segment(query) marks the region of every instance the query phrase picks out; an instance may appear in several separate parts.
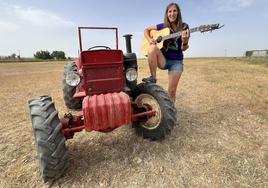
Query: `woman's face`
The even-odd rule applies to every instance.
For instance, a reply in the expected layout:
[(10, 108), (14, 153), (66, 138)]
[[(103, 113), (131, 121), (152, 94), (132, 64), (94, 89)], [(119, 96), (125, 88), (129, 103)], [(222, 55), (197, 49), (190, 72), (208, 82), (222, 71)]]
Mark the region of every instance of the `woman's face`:
[(174, 22), (176, 21), (178, 15), (178, 11), (175, 5), (172, 5), (168, 10), (167, 15), (169, 22), (173, 23)]

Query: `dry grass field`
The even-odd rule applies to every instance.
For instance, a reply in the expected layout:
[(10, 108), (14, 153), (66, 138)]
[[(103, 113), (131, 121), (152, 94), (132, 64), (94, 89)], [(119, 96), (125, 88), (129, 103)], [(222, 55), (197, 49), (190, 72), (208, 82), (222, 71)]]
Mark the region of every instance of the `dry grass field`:
[[(61, 82), (64, 62), (10, 63), (0, 63), (0, 130), (0, 188), (19, 187), (130, 187), (262, 187), (268, 187), (268, 66), (261, 64), (256, 65), (233, 59), (211, 59), (186, 59), (185, 68), (177, 93), (176, 107), (178, 111), (178, 120), (176, 126), (172, 132), (165, 140), (158, 142), (152, 142), (138, 137), (130, 126), (121, 127), (110, 133), (106, 134), (95, 132), (88, 133), (84, 132), (75, 134), (75, 138), (66, 142), (70, 156), (70, 165), (65, 175), (60, 179), (52, 183), (43, 183), (39, 173), (33, 134), (29, 115), (28, 100), (39, 95), (51, 95), (61, 117), (67, 110), (62, 99)], [(139, 64), (139, 79), (149, 74), (146, 62), (141, 60)], [(160, 85), (166, 89), (167, 83), (167, 73), (159, 70), (158, 75)]]

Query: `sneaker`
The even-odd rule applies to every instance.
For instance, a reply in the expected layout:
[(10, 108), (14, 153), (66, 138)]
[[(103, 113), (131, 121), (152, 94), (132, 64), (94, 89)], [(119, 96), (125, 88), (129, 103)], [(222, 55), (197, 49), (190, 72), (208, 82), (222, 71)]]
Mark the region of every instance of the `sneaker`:
[(156, 83), (157, 80), (155, 80), (157, 79), (152, 76), (149, 77), (145, 78), (142, 79), (143, 82), (148, 83)]

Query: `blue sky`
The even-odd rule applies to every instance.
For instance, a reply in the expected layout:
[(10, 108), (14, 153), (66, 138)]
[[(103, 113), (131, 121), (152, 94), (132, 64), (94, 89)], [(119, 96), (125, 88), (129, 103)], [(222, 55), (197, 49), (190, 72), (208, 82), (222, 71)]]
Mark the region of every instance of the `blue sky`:
[[(78, 26), (93, 26), (118, 27), (119, 31), (119, 48), (125, 51), (125, 44), (122, 35), (129, 33), (133, 34), (132, 49), (140, 57), (140, 47), (143, 37), (143, 29), (149, 26), (157, 24), (162, 22), (166, 5), (172, 1), (162, 0), (87, 0), (66, 1), (60, 0), (48, 0), (44, 1), (38, 0), (0, 0), (0, 55), (8, 55), (21, 52), (21, 56), (31, 57), (38, 50), (61, 50), (65, 51), (67, 56), (77, 56), (79, 47), (77, 29)], [(220, 23), (226, 25), (221, 29), (208, 34), (192, 33), (190, 40), (190, 49), (184, 54), (188, 57), (221, 56), (242, 56), (246, 50), (259, 49), (268, 49), (268, 13), (267, 9), (268, 5), (268, 0), (181, 0), (177, 1), (173, 1), (179, 4), (181, 8), (183, 20), (188, 23), (192, 28), (204, 24)], [(95, 31), (83, 32), (84, 40), (83, 46), (87, 48), (96, 45), (107, 45), (113, 47), (115, 42), (113, 32)]]

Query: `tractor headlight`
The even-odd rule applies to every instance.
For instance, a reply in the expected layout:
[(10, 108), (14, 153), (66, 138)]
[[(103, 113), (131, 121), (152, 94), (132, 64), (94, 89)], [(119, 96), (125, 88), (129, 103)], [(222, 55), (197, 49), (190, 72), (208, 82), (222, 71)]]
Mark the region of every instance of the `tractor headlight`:
[(135, 68), (130, 68), (126, 70), (126, 79), (130, 82), (135, 81), (137, 78), (137, 72)]
[(79, 84), (81, 79), (80, 80), (80, 76), (76, 73), (77, 72), (71, 71), (67, 73), (66, 76), (66, 82), (69, 86), (73, 86), (73, 87), (78, 85)]

